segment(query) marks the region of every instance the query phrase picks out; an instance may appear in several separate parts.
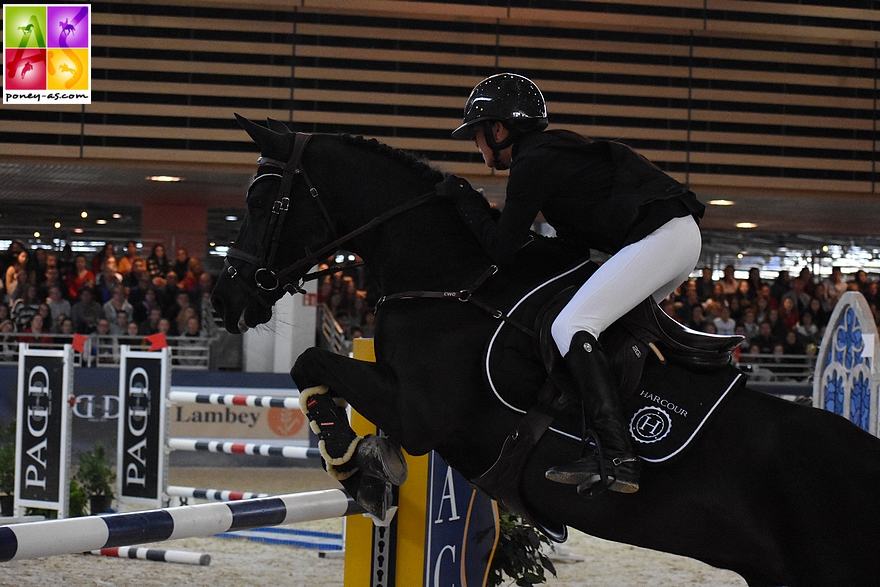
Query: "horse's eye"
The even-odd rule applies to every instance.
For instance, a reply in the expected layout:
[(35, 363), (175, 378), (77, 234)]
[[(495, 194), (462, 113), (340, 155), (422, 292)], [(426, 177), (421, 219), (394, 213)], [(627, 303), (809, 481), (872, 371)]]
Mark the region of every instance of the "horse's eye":
[(256, 197), (249, 199), (248, 204), (249, 208), (257, 210), (263, 209), (264, 205), (264, 198), (260, 197)]

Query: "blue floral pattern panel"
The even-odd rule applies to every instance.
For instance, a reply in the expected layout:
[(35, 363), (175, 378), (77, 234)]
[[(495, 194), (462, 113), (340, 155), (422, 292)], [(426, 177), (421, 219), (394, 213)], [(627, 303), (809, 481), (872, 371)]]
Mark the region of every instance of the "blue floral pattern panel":
[(877, 392), (878, 384), (874, 375), (876, 327), (869, 307), (861, 294), (848, 291), (839, 301), (828, 325), (820, 350), (814, 380), (814, 406), (820, 407), (846, 418), (866, 431), (876, 434), (877, 416)]

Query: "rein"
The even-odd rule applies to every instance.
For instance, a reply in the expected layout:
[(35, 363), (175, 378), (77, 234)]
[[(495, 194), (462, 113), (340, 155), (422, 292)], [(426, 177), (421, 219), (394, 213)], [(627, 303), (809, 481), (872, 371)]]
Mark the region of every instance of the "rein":
[[(312, 135), (305, 133), (296, 133), (293, 150), (288, 163), (266, 157), (259, 157), (257, 165), (271, 165), (282, 170), (282, 182), (272, 207), (272, 215), (260, 257), (233, 247), (228, 248), (225, 270), (233, 280), (239, 272), (228, 262), (230, 258), (240, 260), (258, 267), (254, 273), (256, 288), (241, 280), (235, 280), (264, 307), (271, 308), (272, 304), (261, 296), (259, 290), (274, 291), (280, 288), (289, 293), (305, 293), (302, 287), (305, 282), (354, 265), (339, 266), (305, 275), (296, 283), (284, 282), (287, 276), (301, 268), (314, 266), (344, 243), (369, 230), (395, 216), (429, 201), (436, 193), (432, 190), (387, 211), (314, 252), (306, 250), (307, 256), (279, 270), (273, 268), (284, 221), (290, 202), (288, 195), (297, 176), (303, 176), (313, 200), (318, 206), (334, 237), (336, 232), (328, 213), (302, 164), (303, 153)], [(276, 174), (265, 174), (255, 177), (254, 182), (267, 175), (279, 176)]]

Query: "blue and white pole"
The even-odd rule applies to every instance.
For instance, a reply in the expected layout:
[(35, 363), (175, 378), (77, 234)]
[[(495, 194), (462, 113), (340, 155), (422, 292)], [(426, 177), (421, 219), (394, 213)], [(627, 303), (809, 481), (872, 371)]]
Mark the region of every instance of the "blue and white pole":
[(212, 536), (219, 533), (340, 517), (365, 512), (347, 493), (338, 488), (248, 500), (203, 504), (125, 513), (34, 522), (0, 527), (0, 562), (28, 559), (185, 538)]

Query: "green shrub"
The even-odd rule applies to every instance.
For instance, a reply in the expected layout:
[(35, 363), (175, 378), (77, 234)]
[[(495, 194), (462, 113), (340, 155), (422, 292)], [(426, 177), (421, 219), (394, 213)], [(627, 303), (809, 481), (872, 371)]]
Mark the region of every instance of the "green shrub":
[(0, 425), (0, 493), (11, 495), (14, 493), (15, 485), (15, 440), (16, 426), (14, 420), (5, 429)]
[(86, 515), (86, 507), (88, 503), (88, 499), (80, 483), (75, 479), (71, 479), (69, 486), (69, 504), (68, 502), (69, 517), (78, 517)]
[(519, 515), (499, 506), (500, 520), (500, 534), (487, 581), (489, 587), (501, 585), (504, 581), (504, 575), (512, 579), (516, 586), (530, 586), (546, 582), (545, 570), (549, 571), (555, 578), (556, 572), (551, 560), (542, 552), (543, 544), (550, 544), (549, 539), (523, 520)]
[(104, 447), (101, 443), (96, 443), (91, 451), (79, 453), (79, 465), (73, 478), (80, 484), (84, 493), (87, 498), (100, 495), (114, 496), (114, 488), (116, 477), (114, 469), (110, 467)]

